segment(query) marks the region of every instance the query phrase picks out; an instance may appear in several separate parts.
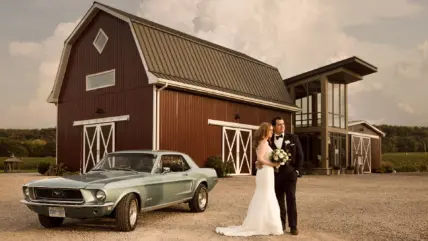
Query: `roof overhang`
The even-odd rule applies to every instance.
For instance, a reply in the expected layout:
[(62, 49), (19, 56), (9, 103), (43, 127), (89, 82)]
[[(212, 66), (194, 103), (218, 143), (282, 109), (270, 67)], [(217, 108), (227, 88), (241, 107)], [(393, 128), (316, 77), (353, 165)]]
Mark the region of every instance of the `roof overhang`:
[(369, 123), (365, 121), (353, 121), (355, 122), (350, 122), (349, 121), (348, 126), (355, 126), (361, 124), (365, 125), (366, 126), (372, 130), (379, 134), (383, 137), (387, 136), (385, 135), (387, 134), (383, 132), (379, 129)]
[(349, 84), (363, 79), (364, 76), (377, 72), (377, 67), (374, 66), (366, 62), (359, 58), (354, 56), (350, 58), (333, 63), (310, 71), (288, 78), (284, 80), (288, 86), (291, 86), (300, 84), (303, 82), (318, 80), (324, 77), (328, 78), (329, 82), (336, 83)]
[(248, 103), (252, 103), (257, 105), (294, 112), (300, 111), (302, 109), (294, 105), (287, 105), (263, 100), (230, 93), (222, 91), (183, 83), (166, 79), (158, 78), (155, 84), (160, 85), (167, 85), (168, 88), (172, 88), (200, 94), (209, 96), (218, 97), (225, 99)]

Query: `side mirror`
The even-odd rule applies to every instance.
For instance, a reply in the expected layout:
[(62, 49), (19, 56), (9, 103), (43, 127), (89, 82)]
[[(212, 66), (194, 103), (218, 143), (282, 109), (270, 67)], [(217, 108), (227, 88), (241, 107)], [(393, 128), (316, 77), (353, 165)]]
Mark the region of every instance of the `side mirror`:
[(170, 168), (168, 167), (163, 167), (162, 170), (162, 174), (165, 174), (171, 172)]

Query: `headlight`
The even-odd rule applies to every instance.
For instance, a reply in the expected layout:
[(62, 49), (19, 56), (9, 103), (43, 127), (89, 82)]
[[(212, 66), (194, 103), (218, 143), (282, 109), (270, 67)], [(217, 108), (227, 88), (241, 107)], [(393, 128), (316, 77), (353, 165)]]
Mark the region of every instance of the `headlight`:
[(30, 194), (29, 187), (23, 187), (23, 191), (24, 195), (25, 198), (29, 198), (30, 196)]
[(100, 190), (99, 189), (96, 193), (96, 199), (99, 201), (104, 201), (106, 199), (106, 195), (104, 191)]

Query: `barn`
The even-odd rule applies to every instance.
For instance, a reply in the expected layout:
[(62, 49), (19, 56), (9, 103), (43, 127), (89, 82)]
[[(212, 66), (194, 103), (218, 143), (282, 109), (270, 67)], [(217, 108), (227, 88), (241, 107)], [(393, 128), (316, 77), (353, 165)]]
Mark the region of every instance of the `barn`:
[(65, 42), (55, 82), (47, 101), (57, 106), (57, 163), (64, 163), (73, 171), (86, 172), (108, 152), (127, 149), (161, 149), (187, 152), (201, 167), (209, 156), (222, 156), (223, 160), (231, 160), (234, 164), (235, 174), (251, 174), (253, 169), (254, 154), (251, 148), (252, 131), (262, 122), (271, 120), (274, 116), (283, 116), (290, 131), (293, 113), (300, 110), (291, 98), (282, 78), (277, 68), (238, 52), (194, 37), (100, 3), (94, 2), (81, 21)]
[(370, 172), (381, 167), (382, 154), (381, 151), (381, 143), (382, 139), (386, 134), (377, 128), (366, 121), (359, 120), (361, 121), (350, 121), (348, 125), (349, 129), (348, 134), (350, 149), (349, 158), (350, 161), (349, 166), (355, 166), (359, 158), (363, 164), (364, 172)]

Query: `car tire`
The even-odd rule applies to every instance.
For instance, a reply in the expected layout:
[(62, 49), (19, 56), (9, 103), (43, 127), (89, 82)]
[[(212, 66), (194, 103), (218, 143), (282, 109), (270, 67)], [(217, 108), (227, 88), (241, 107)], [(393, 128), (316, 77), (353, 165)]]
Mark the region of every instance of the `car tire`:
[(128, 231), (133, 231), (136, 227), (138, 222), (139, 206), (137, 198), (135, 194), (134, 193), (130, 193), (123, 197), (119, 203), (118, 204), (115, 211), (115, 216), (117, 228), (119, 231), (130, 232)]
[(39, 222), (43, 227), (48, 228), (53, 228), (61, 226), (64, 220), (64, 218), (58, 217), (51, 217), (39, 214), (38, 216)]
[(189, 207), (192, 212), (204, 212), (208, 204), (208, 193), (206, 185), (200, 184), (199, 185), (196, 190), (193, 197), (189, 202)]

